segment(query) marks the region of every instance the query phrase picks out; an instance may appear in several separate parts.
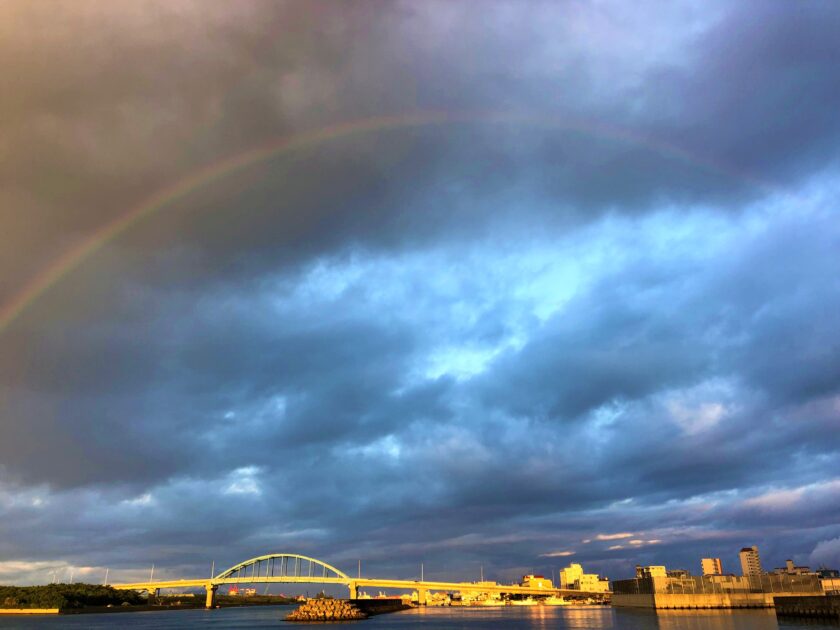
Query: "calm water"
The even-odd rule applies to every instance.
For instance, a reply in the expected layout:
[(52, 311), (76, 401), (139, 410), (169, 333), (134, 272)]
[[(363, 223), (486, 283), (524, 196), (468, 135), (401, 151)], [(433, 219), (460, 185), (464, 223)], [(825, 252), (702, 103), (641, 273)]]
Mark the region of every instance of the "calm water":
[[(443, 629), (492, 630), (498, 628), (513, 630), (544, 628), (572, 629), (653, 630), (776, 630), (783, 629), (838, 630), (838, 624), (810, 621), (778, 623), (773, 611), (662, 611), (658, 614), (648, 611), (596, 607), (578, 608), (546, 607), (508, 608), (435, 608), (417, 609), (379, 616), (360, 622), (327, 624), (332, 628), (353, 625), (359, 630), (390, 628), (405, 630), (428, 628)], [(305, 627), (313, 624), (295, 624), (281, 621), (293, 607), (266, 607), (230, 608), (211, 611), (199, 610), (26, 618), (0, 618), (0, 630), (67, 629), (194, 629)]]

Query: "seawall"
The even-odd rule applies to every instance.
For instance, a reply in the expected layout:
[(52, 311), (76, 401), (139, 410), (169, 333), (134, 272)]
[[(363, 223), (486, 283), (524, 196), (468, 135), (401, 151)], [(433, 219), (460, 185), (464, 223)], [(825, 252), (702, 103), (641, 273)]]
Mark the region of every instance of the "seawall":
[(840, 595), (828, 595), (826, 596), (776, 596), (775, 603), (777, 616), (814, 617), (840, 619)]
[(745, 608), (772, 608), (774, 604), (774, 597), (772, 593), (733, 593), (701, 594), (673, 594), (667, 593), (645, 594), (624, 594), (614, 593), (612, 597), (612, 605), (618, 607), (634, 607), (664, 609), (722, 609)]

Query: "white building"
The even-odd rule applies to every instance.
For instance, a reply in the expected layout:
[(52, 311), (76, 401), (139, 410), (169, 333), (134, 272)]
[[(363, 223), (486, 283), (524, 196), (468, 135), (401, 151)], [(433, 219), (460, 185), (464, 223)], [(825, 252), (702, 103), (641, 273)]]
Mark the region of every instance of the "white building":
[(604, 592), (609, 591), (609, 581), (605, 579), (601, 579), (598, 574), (585, 574), (582, 567), (579, 563), (573, 563), (559, 572), (559, 588), (573, 589), (591, 592)]

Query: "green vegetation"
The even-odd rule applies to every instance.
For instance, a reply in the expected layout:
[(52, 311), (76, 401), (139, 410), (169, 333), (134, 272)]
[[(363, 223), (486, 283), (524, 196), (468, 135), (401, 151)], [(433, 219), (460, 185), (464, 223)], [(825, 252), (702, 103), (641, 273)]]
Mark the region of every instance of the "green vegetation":
[(21, 587), (15, 586), (0, 586), (0, 608), (45, 608), (76, 609), (88, 606), (105, 606), (110, 605), (117, 606), (125, 604), (132, 605), (145, 604), (146, 600), (138, 593), (134, 591), (120, 591), (106, 586), (78, 583), (73, 584), (52, 584), (40, 586)]

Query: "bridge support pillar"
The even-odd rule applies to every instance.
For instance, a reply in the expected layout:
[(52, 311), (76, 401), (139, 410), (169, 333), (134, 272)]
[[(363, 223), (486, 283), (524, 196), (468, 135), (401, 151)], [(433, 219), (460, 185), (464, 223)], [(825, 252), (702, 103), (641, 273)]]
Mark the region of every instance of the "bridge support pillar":
[(215, 596), (218, 586), (212, 584), (208, 584), (205, 586), (206, 592), (206, 608), (210, 609), (215, 607)]
[(417, 592), (418, 592), (418, 605), (426, 605), (427, 603), (427, 590), (425, 589), (419, 588)]
[(358, 590), (357, 585), (356, 583), (352, 581), (348, 583), (349, 593), (349, 598), (352, 599), (357, 599), (358, 597)]

